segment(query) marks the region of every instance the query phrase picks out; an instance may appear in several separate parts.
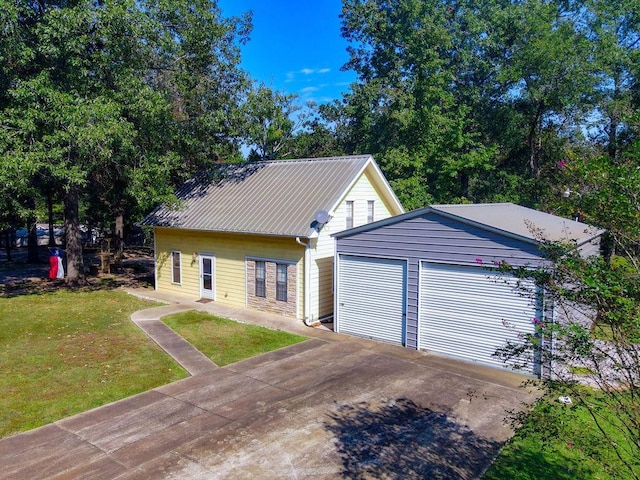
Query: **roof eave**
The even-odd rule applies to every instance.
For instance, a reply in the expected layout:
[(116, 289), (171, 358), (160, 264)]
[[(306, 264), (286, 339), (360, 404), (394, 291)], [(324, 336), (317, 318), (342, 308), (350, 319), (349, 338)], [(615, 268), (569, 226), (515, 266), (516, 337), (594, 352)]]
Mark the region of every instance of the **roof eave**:
[(302, 238), (313, 238), (317, 236), (317, 232), (313, 230), (301, 233), (291, 232), (259, 232), (253, 231), (231, 230), (217, 229), (195, 228), (191, 228), (179, 226), (155, 225), (146, 225), (155, 228), (174, 229), (195, 232), (218, 233), (228, 234), (247, 235), (293, 238), (299, 237)]

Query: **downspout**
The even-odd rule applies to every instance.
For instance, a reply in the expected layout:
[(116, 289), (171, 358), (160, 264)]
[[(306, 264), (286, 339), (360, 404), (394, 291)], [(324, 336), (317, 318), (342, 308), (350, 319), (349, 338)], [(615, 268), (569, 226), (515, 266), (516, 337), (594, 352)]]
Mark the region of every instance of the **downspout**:
[(296, 242), (301, 246), (305, 247), (304, 258), (304, 318), (303, 320), (306, 326), (313, 326), (309, 323), (310, 321), (310, 298), (311, 300), (310, 284), (310, 238), (306, 244), (299, 238), (301, 237), (296, 237)]
[(155, 226), (153, 229), (153, 244), (154, 266), (154, 290), (158, 292), (158, 276), (157, 243), (157, 230)]

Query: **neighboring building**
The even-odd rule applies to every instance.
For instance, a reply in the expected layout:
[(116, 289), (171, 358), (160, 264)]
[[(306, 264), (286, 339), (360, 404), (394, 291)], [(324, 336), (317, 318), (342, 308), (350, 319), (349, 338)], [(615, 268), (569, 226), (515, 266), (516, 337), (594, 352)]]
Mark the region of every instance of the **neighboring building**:
[[(585, 256), (598, 254), (601, 231), (587, 225), (509, 203), (496, 204), (435, 205), (335, 234), (336, 242), (336, 288), (335, 327), (336, 331), (375, 339), (504, 368), (503, 362), (492, 354), (508, 340), (518, 342), (521, 334), (535, 333), (534, 320), (550, 314), (552, 306), (544, 304), (544, 297), (530, 280), (518, 284), (515, 279), (502, 274), (494, 267), (504, 261), (511, 265), (533, 268), (549, 265), (539, 244), (545, 240), (571, 243)], [(533, 358), (527, 368), (529, 374), (541, 375), (541, 365)]]
[(189, 181), (177, 192), (181, 204), (176, 210), (161, 205), (143, 220), (142, 225), (153, 226), (155, 235), (156, 289), (189, 297), (209, 299), (232, 306), (245, 306), (301, 319), (310, 324), (333, 315), (333, 278), (334, 240), (330, 235), (351, 226), (356, 226), (402, 213), (403, 209), (371, 155), (341, 157), (276, 161), (222, 165), (215, 172)]

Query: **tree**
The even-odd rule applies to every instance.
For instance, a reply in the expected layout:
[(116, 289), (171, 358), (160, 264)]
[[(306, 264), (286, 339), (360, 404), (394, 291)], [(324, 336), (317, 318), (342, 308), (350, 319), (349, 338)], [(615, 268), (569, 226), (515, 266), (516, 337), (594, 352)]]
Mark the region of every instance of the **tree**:
[(173, 187), (195, 171), (225, 155), (237, 152), (240, 120), (237, 105), (246, 84), (245, 74), (238, 69), (239, 55), (236, 39), (242, 41), (249, 30), (249, 18), (223, 19), (217, 5), (208, 1), (135, 2), (127, 0), (60, 2), (1, 2), (3, 39), (0, 56), (3, 61), (0, 98), (2, 128), (9, 134), (1, 138), (0, 148), (4, 155), (23, 163), (31, 175), (39, 171), (61, 188), (64, 204), (69, 283), (81, 280), (83, 273), (79, 207), (88, 192), (116, 217), (150, 206), (170, 196)]
[[(550, 376), (544, 380), (548, 390), (568, 392), (574, 402), (583, 402), (600, 433), (605, 447), (614, 450), (632, 478), (640, 478), (640, 363), (640, 263), (637, 256), (640, 251), (640, 173), (637, 166), (640, 153), (640, 143), (636, 142), (633, 147), (617, 155), (615, 161), (605, 153), (583, 161), (579, 160), (561, 166), (567, 186), (567, 210), (577, 212), (587, 222), (606, 228), (610, 245), (616, 254), (584, 258), (569, 245), (548, 244), (546, 250), (555, 267), (533, 272), (522, 269), (504, 268), (507, 272), (522, 277), (533, 275), (539, 288), (545, 289), (547, 301), (555, 309), (555, 318), (536, 319), (536, 334), (529, 336), (523, 348), (508, 345), (499, 353), (506, 359), (521, 359), (538, 353)], [(606, 400), (602, 405), (594, 404), (585, 393), (584, 385), (596, 388)]]
[[(350, 43), (350, 60), (344, 67), (356, 71), (358, 79), (344, 99), (343, 113), (349, 120), (350, 138), (345, 150), (374, 153), (404, 202), (412, 208), (424, 201), (480, 201), (511, 200), (539, 207), (548, 193), (556, 163), (578, 146), (590, 145), (586, 133), (608, 127), (605, 112), (621, 109), (620, 102), (631, 95), (613, 95), (616, 67), (623, 72), (624, 91), (633, 92), (633, 60), (637, 46), (634, 11), (630, 2), (567, 2), (528, 0), (520, 2), (466, 0), (454, 3), (442, 0), (356, 0), (343, 3), (343, 35)], [(619, 138), (629, 125), (628, 120), (614, 128)], [(595, 119), (599, 123), (591, 128), (587, 126)], [(616, 96), (618, 103), (606, 99)]]
[(245, 122), (245, 141), (252, 149), (249, 156), (249, 160), (270, 160), (290, 156), (287, 146), (304, 120), (306, 116), (302, 111), (302, 107), (296, 104), (297, 96), (275, 91), (264, 85), (255, 85), (248, 94), (244, 107), (246, 117)]
[(615, 159), (621, 150), (634, 141), (638, 133), (636, 113), (640, 99), (637, 92), (638, 82), (638, 60), (640, 53), (640, 18), (638, 14), (636, 2), (623, 0), (615, 1), (593, 0), (586, 3), (591, 14), (587, 18), (587, 35), (596, 47), (595, 61), (599, 68), (600, 79), (595, 92), (597, 120), (592, 131), (596, 141), (604, 144), (608, 155)]
[(494, 146), (483, 138), (480, 126), (474, 119), (468, 106), (460, 102), (456, 82), (458, 78), (455, 58), (456, 40), (460, 34), (461, 23), (457, 20), (455, 8), (446, 2), (407, 0), (394, 1), (371, 0), (367, 1), (346, 1), (343, 8), (343, 36), (354, 45), (349, 47), (350, 59), (345, 67), (357, 71), (358, 80), (345, 97), (344, 107), (354, 142), (352, 150), (376, 154), (384, 171), (405, 206), (415, 208), (433, 201), (474, 200), (473, 185), (474, 179), (494, 169)]

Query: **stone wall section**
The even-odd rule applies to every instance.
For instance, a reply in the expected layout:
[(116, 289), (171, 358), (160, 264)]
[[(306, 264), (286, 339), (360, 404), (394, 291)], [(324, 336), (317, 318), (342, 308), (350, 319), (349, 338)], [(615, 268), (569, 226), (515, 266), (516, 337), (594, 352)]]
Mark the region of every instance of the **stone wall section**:
[(255, 294), (255, 282), (256, 260), (247, 260), (247, 303), (248, 307), (258, 310), (294, 318), (296, 317), (297, 307), (297, 264), (282, 263), (287, 265), (287, 302), (276, 300), (276, 263), (272, 261), (265, 261), (265, 289), (266, 297), (257, 297)]

